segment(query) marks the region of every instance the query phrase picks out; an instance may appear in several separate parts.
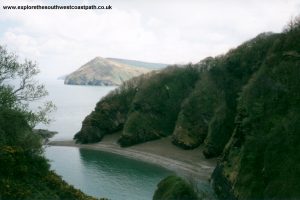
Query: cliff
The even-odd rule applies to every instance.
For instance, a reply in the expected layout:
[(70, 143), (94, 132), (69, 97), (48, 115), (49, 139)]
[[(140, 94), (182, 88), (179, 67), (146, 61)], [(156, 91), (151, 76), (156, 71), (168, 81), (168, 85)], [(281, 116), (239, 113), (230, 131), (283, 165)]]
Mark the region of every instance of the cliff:
[(74, 85), (99, 85), (108, 86), (121, 85), (123, 82), (139, 75), (147, 73), (155, 69), (159, 69), (165, 66), (164, 64), (153, 63), (149, 63), (138, 61), (129, 60), (112, 58), (107, 58), (96, 57), (72, 73), (68, 75), (64, 78), (64, 83)]
[(212, 177), (212, 184), (221, 199), (285, 199), (300, 198), (299, 190), (300, 186), (300, 169), (298, 165), (300, 161), (300, 137), (299, 133), (300, 109), (300, 26), (299, 25), (286, 30), (280, 34), (266, 33), (261, 34), (225, 54), (213, 58), (209, 57), (196, 64), (183, 67), (174, 66), (158, 72), (136, 78), (125, 83), (118, 89), (99, 101), (94, 111), (84, 120), (82, 128), (74, 137), (79, 143), (98, 142), (107, 134), (111, 134), (117, 131), (122, 131), (122, 135), (119, 140), (120, 146), (128, 146), (171, 135), (175, 145), (185, 149), (191, 149), (203, 144), (204, 148), (203, 154), (208, 158), (220, 156), (220, 161)]

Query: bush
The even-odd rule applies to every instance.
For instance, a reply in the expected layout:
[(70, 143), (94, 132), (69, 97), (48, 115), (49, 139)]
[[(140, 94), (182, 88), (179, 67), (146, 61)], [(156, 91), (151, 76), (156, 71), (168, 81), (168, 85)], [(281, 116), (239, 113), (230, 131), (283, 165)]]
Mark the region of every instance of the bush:
[(190, 185), (185, 181), (181, 178), (176, 176), (169, 176), (161, 181), (158, 185), (153, 197), (153, 200), (197, 200), (198, 198), (196, 193), (193, 189), (191, 185)]

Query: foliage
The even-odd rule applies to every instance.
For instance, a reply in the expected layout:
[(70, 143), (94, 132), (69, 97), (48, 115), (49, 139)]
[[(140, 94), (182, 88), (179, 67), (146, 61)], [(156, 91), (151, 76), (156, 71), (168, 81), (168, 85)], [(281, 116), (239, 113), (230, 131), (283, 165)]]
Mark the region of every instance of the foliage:
[(91, 143), (98, 142), (102, 139), (104, 135), (113, 133), (123, 129), (131, 103), (138, 89), (138, 87), (145, 78), (152, 75), (144, 75), (132, 79), (123, 83), (121, 86), (110, 93), (98, 102), (94, 111), (84, 119), (81, 130), (74, 136), (75, 142), (84, 143)]
[(246, 42), (235, 49), (230, 51), (224, 56), (217, 58), (219, 61), (216, 66), (209, 71), (210, 76), (215, 83), (218, 89), (222, 92), (223, 98), (215, 108), (213, 116), (209, 122), (208, 135), (205, 141), (205, 148), (203, 153), (207, 157), (214, 157), (220, 155), (232, 134), (234, 127), (234, 120), (236, 113), (237, 102), (238, 96), (242, 89), (247, 83), (251, 77), (260, 67), (266, 58), (269, 51), (277, 35), (269, 33), (264, 33), (251, 40)]
[(182, 67), (170, 67), (157, 73), (141, 77), (134, 87), (126, 87), (126, 82), (121, 88), (122, 93), (115, 92), (102, 99), (97, 105), (95, 110), (84, 120), (81, 131), (75, 135), (76, 142), (88, 143), (101, 141), (102, 137), (105, 135), (122, 130), (122, 135), (119, 142), (122, 146), (127, 146), (171, 135), (173, 143), (185, 149), (191, 149), (196, 147), (205, 141), (205, 146), (204, 155), (207, 157), (214, 157), (221, 154), (232, 133), (234, 126), (234, 119), (236, 112), (237, 98), (243, 87), (254, 73), (258, 70), (270, 47), (277, 34), (265, 33), (259, 35), (254, 39), (246, 42), (237, 48), (230, 51), (225, 55), (214, 58), (209, 57), (195, 65), (189, 65)]
[(18, 111), (6, 109), (8, 110), (0, 110), (0, 161), (1, 165), (0, 170), (0, 199), (94, 199), (87, 196), (78, 190), (69, 185), (52, 172), (49, 171), (49, 165), (47, 160), (42, 156), (41, 137), (33, 132), (31, 128), (28, 124), (24, 115)]
[(37, 100), (42, 98), (48, 94), (48, 93), (45, 89), (44, 85), (38, 83), (34, 78), (39, 72), (37, 65), (31, 61), (25, 60), (24, 64), (19, 62), (16, 55), (8, 52), (4, 47), (0, 46), (0, 108), (8, 108), (18, 110), (24, 113), (31, 127), (33, 127), (40, 122), (45, 123), (49, 123), (51, 119), (47, 118), (47, 114), (55, 109), (54, 103), (50, 102), (46, 102), (43, 107), (39, 107), (39, 110), (36, 112), (32, 112), (29, 108), (29, 102)]
[(133, 99), (123, 131), (122, 135), (119, 141), (122, 147), (151, 140), (170, 135), (173, 132), (182, 101), (191, 92), (198, 77), (198, 72), (191, 66), (189, 65), (182, 68), (174, 66), (175, 67), (169, 67), (159, 73), (155, 74), (148, 80), (141, 83), (136, 94)]
[(292, 18), (291, 19), (287, 25), (285, 26), (283, 31), (287, 33), (288, 32), (296, 31), (299, 30), (300, 26), (300, 15), (297, 16)]
[(208, 59), (203, 60), (200, 64), (195, 66), (201, 71), (199, 78), (195, 85), (195, 87), (188, 97), (183, 101), (179, 115), (177, 120), (175, 129), (172, 136), (172, 142), (176, 145), (181, 147), (185, 149), (192, 149), (198, 146), (203, 142), (207, 135), (209, 122), (213, 115), (215, 109), (223, 94), (219, 91), (214, 82), (209, 76), (208, 71), (211, 67), (215, 66), (215, 59), (211, 58), (206, 58)]
[(162, 180), (158, 185), (153, 197), (153, 200), (197, 200), (198, 198), (196, 193), (193, 189), (191, 185), (190, 185), (185, 181), (181, 178), (176, 176), (169, 176)]
[(238, 112), (235, 122), (236, 126), (232, 137), (225, 150), (223, 158), (220, 164), (224, 167), (223, 174), (233, 185), (235, 196), (244, 199), (252, 198), (257, 199), (298, 199), (300, 196), (299, 190), (300, 184), (299, 180), (300, 176), (300, 156), (298, 152), (300, 151), (300, 128), (299, 124), (300, 116), (300, 87), (300, 83), (298, 75), (300, 74), (300, 61), (297, 55), (300, 49), (300, 45), (299, 32), (292, 31), (286, 34), (281, 34), (273, 44), (271, 54), (261, 67), (244, 88), (239, 99)]
[[(122, 136), (119, 141), (122, 146), (127, 146), (171, 135), (173, 143), (185, 149), (195, 148), (204, 142), (204, 149), (203, 154), (208, 158), (221, 156), (220, 161), (212, 178), (214, 186), (220, 197), (247, 199), (299, 199), (300, 168), (299, 143), (300, 84), (299, 79), (300, 71), (300, 39), (299, 18), (295, 18), (283, 33), (276, 34), (270, 33), (263, 33), (223, 55), (213, 58), (209, 57), (197, 64), (183, 67), (169, 68), (153, 75), (139, 83), (135, 92), (126, 103), (126, 116), (122, 122)], [(121, 110), (122, 106), (118, 105), (114, 109)], [(100, 123), (99, 119), (95, 119), (94, 124)], [(103, 99), (103, 103), (110, 101)], [(109, 129), (108, 133), (112, 133)]]
[(10, 200), (11, 199), (74, 199), (95, 199), (86, 195), (69, 185), (53, 172), (50, 171), (48, 162), (42, 155), (42, 138), (38, 131), (33, 131), (33, 126), (38, 122), (47, 121), (46, 114), (52, 106), (48, 106), (36, 113), (29, 111), (28, 102), (40, 99), (47, 94), (44, 86), (36, 84), (33, 78), (38, 72), (37, 66), (30, 61), (20, 64), (17, 60), (16, 56), (8, 53), (5, 49), (0, 46), (0, 164), (0, 199)]
[(181, 67), (173, 66), (159, 72), (155, 72), (137, 77), (128, 81), (105, 97), (98, 102), (94, 111), (84, 119), (81, 130), (73, 137), (77, 142), (84, 143), (88, 143), (99, 142), (106, 135), (122, 130), (123, 132), (119, 142), (122, 146), (126, 146), (166, 136), (172, 134), (177, 118), (181, 103), (186, 96), (190, 93), (198, 77), (198, 73), (196, 69), (191, 66)]
[(0, 141), (0, 145), (16, 146), (21, 148), (25, 150), (25, 151), (29, 151), (37, 153), (40, 152), (41, 148), (41, 138), (37, 135), (32, 133), (32, 129), (31, 128), (28, 124), (23, 113), (15, 110), (5, 109), (4, 109), (0, 111), (0, 134), (1, 132)]

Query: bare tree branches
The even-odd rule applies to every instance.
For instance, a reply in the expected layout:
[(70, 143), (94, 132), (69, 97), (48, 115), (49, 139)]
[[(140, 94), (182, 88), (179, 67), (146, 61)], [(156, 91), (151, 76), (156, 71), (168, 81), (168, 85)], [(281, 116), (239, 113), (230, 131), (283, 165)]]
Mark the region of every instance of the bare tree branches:
[(0, 109), (3, 108), (15, 109), (22, 110), (24, 114), (26, 114), (30, 122), (33, 126), (39, 122), (43, 122), (46, 123), (50, 121), (46, 118), (46, 113), (50, 112), (56, 107), (50, 102), (46, 103), (44, 107), (40, 107), (38, 111), (34, 113), (35, 112), (30, 111), (28, 104), (29, 102), (38, 100), (48, 95), (48, 93), (43, 85), (38, 83), (34, 78), (39, 72), (38, 66), (34, 62), (26, 60), (22, 63), (18, 62), (18, 59), (16, 55), (11, 53), (8, 53), (6, 49), (0, 46)]
[(18, 64), (16, 55), (12, 54), (9, 54), (6, 49), (1, 46), (0, 47), (0, 84), (2, 84), (4, 80), (11, 79), (9, 78), (14, 78), (15, 73), (13, 72), (19, 67)]
[(299, 15), (295, 17), (292, 17), (288, 24), (284, 27), (284, 32), (288, 32), (293, 31), (300, 28), (300, 15)]
[(48, 94), (44, 86), (40, 84), (33, 79), (39, 72), (39, 68), (38, 70), (36, 63), (27, 60), (23, 63), (18, 63), (17, 58), (14, 54), (9, 54), (4, 48), (0, 46), (0, 86), (3, 88), (8, 88), (12, 89), (11, 94), (15, 96), (15, 101), (34, 101), (43, 97)]

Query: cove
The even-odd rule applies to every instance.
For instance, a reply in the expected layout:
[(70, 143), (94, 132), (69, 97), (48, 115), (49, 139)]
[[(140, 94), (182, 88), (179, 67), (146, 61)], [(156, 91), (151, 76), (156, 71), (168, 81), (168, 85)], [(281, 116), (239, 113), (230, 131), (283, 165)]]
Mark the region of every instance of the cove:
[(159, 166), (121, 156), (116, 154), (94, 150), (72, 147), (47, 146), (45, 150), (45, 157), (50, 160), (51, 165), (51, 169), (56, 171), (64, 180), (73, 185), (87, 194), (96, 197), (105, 197), (112, 200), (125, 200), (129, 199), (134, 200), (147, 200), (152, 199), (157, 183), (166, 176), (173, 174), (173, 172)]

